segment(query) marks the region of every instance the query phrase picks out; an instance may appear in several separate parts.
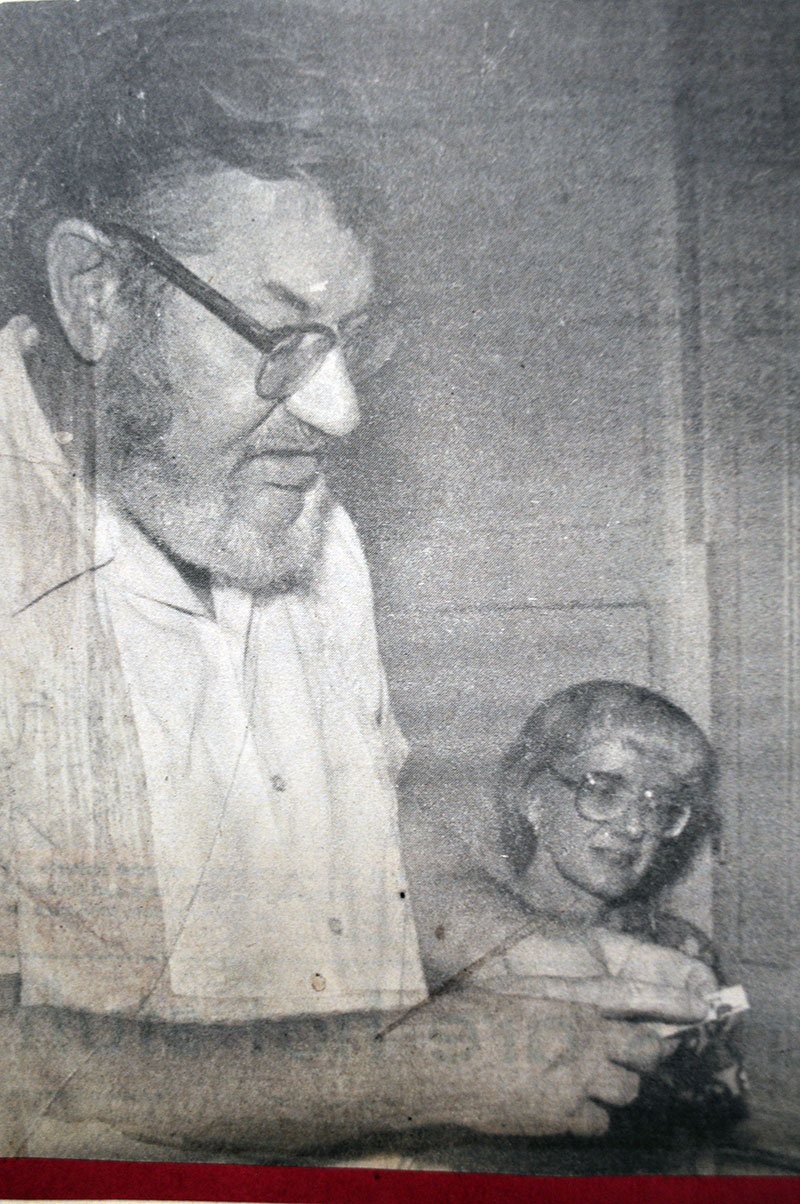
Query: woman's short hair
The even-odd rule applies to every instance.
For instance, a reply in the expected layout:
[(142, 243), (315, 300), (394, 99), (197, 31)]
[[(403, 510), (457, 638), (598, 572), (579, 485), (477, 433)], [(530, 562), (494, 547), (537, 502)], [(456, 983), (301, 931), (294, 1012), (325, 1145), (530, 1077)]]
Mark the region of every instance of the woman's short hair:
[(608, 680), (595, 680), (578, 683), (556, 693), (536, 707), (501, 761), (497, 797), (502, 848), (516, 872), (521, 872), (535, 855), (536, 837), (526, 815), (525, 800), (536, 778), (549, 767), (562, 765), (603, 737), (624, 733), (682, 759), (684, 765), (682, 775), (692, 794), (692, 817), (679, 839), (663, 843), (643, 889), (653, 889), (681, 873), (702, 839), (717, 828), (718, 818), (715, 804), (716, 756), (704, 733), (685, 711), (657, 692), (628, 682)]

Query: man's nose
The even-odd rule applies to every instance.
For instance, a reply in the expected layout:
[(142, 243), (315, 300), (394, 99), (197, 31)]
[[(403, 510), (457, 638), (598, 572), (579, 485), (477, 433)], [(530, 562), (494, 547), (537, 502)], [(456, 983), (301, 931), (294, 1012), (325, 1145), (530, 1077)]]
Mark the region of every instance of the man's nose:
[(344, 437), (355, 428), (359, 420), (359, 409), (357, 399), (348, 375), (341, 351), (334, 347), (324, 359), (315, 373), (304, 382), (284, 403), (287, 411), (304, 423), (332, 437)]

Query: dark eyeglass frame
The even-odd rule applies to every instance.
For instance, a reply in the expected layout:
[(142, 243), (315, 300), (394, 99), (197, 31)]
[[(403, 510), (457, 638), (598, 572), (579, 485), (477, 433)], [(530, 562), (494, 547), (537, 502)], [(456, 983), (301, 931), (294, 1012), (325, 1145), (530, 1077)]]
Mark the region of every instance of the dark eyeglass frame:
[[(271, 329), (264, 326), (199, 277), (162, 247), (156, 239), (122, 223), (111, 221), (101, 221), (98, 227), (109, 236), (125, 238), (149, 266), (187, 295), (201, 304), (212, 314), (261, 353), (264, 358), (257, 374), (257, 382), (260, 382), (266, 363), (276, 352), (297, 350), (306, 336), (316, 336), (320, 341), (318, 352), (313, 358), (313, 371), (340, 340), (337, 331), (327, 325), (315, 322), (287, 325)], [(295, 387), (303, 377), (310, 374), (307, 369), (299, 372)]]
[[(605, 817), (599, 817), (588, 812), (581, 804), (581, 790), (591, 784), (591, 780), (601, 775), (590, 772), (584, 773), (580, 779), (569, 778), (558, 771), (551, 765), (547, 765), (547, 770), (553, 777), (573, 791), (573, 802), (579, 815), (590, 822), (602, 823), (612, 821), (624, 813), (624, 795), (635, 797), (639, 807), (640, 814), (644, 816), (648, 813), (641, 805), (653, 792), (646, 788), (637, 794), (627, 786), (621, 786), (619, 806)], [(675, 803), (684, 809), (684, 813), (680, 821), (674, 825), (676, 831), (653, 829), (643, 821), (643, 825), (648, 834), (656, 836), (663, 840), (675, 840), (684, 832), (692, 814), (691, 804), (675, 798)], [(653, 803), (648, 814), (658, 815), (659, 803)]]

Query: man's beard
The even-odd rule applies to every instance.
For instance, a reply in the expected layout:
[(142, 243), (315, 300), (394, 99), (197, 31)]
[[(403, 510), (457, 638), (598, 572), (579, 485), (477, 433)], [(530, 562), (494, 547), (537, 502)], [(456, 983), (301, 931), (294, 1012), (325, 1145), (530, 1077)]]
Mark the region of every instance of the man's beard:
[(119, 355), (105, 381), (103, 453), (98, 455), (97, 489), (146, 532), (153, 541), (179, 563), (208, 573), (212, 583), (235, 586), (257, 596), (311, 588), (320, 562), (333, 503), (324, 480), (318, 477), (303, 497), (300, 514), (289, 523), (277, 521), (269, 506), (269, 486), (262, 506), (258, 492), (237, 492), (235, 480), (225, 485), (211, 472), (177, 474), (166, 443), (171, 423), (168, 380), (155, 380), (148, 364), (142, 371)]
[(193, 568), (207, 571), (213, 584), (232, 585), (258, 596), (311, 588), (321, 557), (333, 501), (322, 477), (305, 494), (302, 511), (290, 524), (276, 529), (274, 524), (259, 520), (258, 508), (243, 506), (235, 496), (197, 496), (175, 486), (158, 459), (142, 459), (104, 488), (107, 496), (173, 558)]

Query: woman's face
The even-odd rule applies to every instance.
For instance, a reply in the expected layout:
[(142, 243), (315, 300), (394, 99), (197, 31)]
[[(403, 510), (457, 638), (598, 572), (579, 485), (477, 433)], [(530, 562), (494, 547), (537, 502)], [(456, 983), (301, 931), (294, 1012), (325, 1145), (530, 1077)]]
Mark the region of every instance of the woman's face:
[[(652, 831), (646, 813), (649, 793), (657, 797), (677, 795), (687, 780), (686, 758), (660, 744), (622, 733), (598, 737), (577, 755), (554, 767), (554, 772), (544, 771), (533, 785), (528, 815), (538, 835), (533, 874), (543, 885), (549, 880), (563, 893), (563, 887), (610, 902), (618, 901), (638, 884), (652, 864), (663, 838)], [(584, 817), (576, 804), (576, 789), (561, 778), (577, 783), (587, 778), (613, 790), (622, 801), (619, 813), (605, 821)]]

